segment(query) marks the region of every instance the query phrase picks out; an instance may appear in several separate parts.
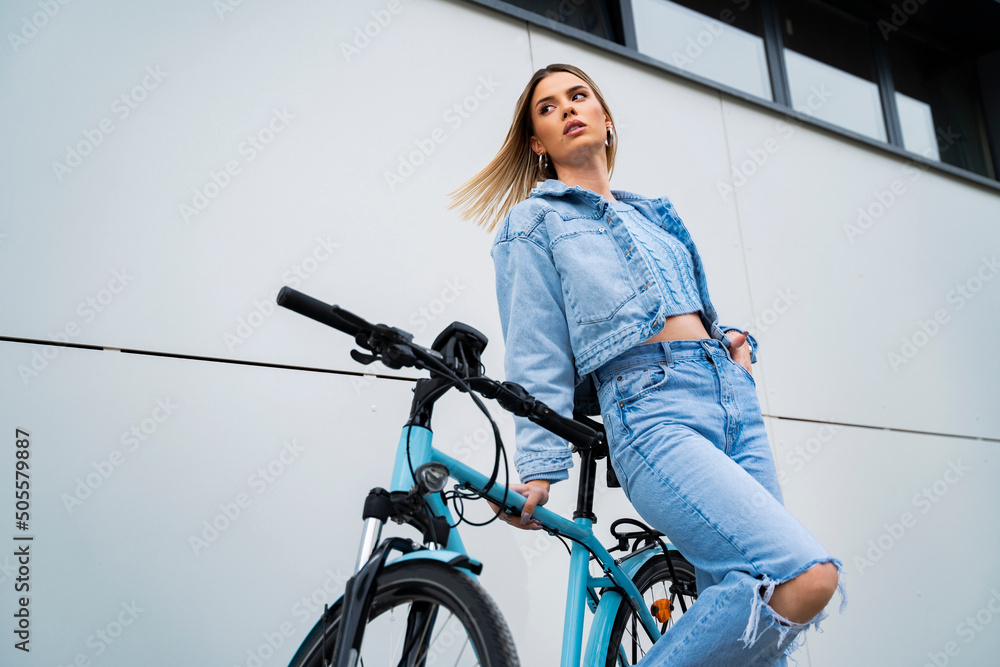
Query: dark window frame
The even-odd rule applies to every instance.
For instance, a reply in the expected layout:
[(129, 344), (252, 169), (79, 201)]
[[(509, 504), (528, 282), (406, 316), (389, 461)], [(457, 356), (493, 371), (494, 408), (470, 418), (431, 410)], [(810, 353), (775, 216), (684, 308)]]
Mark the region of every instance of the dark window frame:
[[(760, 0), (766, 59), (768, 64), (774, 101), (763, 99), (648, 56), (638, 51), (631, 0), (608, 0), (608, 7), (613, 17), (617, 16), (621, 43), (601, 38), (500, 0), (466, 0), (588, 44), (597, 48), (711, 89), (729, 97), (775, 112), (810, 126), (934, 169), (938, 171), (1000, 192), (1000, 181), (959, 167), (907, 151), (903, 147), (902, 132), (895, 100), (895, 89), (884, 40), (877, 26), (878, 18), (866, 11), (850, 12), (869, 23), (877, 70), (877, 76), (888, 142), (879, 141), (795, 110), (791, 106), (791, 98), (784, 57), (777, 0)], [(994, 172), (1000, 180), (1000, 155), (992, 154)]]

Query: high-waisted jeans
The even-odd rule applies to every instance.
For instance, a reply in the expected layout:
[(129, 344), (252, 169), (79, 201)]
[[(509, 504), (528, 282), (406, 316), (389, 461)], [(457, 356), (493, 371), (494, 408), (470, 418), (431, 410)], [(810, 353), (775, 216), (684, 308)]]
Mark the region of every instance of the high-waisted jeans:
[(597, 369), (596, 376), (603, 419), (608, 435), (611, 463), (631, 503), (646, 522), (663, 533), (696, 568), (698, 600), (654, 646), (639, 664), (647, 667), (784, 665), (800, 632), (826, 617), (825, 611), (807, 623), (794, 623), (780, 616), (767, 604), (776, 586), (823, 562), (834, 562), (840, 576), (838, 588), (844, 601), (843, 568), (784, 507), (752, 375), (714, 338), (651, 343), (635, 346)]

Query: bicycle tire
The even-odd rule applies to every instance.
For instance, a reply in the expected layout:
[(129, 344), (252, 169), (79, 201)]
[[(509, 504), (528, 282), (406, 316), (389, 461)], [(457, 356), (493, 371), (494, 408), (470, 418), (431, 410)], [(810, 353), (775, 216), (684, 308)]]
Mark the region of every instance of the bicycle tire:
[[(366, 620), (358, 667), (387, 664), (426, 667), (437, 665), (480, 665), (484, 667), (520, 667), (515, 646), (503, 616), (490, 596), (474, 579), (443, 563), (433, 561), (411, 562), (386, 567), (375, 583), (375, 595)], [(317, 623), (291, 661), (290, 667), (325, 667), (333, 655), (337, 641), (342, 607), (339, 600)], [(408, 657), (417, 649), (409, 661), (402, 661), (405, 636), (410, 613), (427, 613), (431, 619), (422, 632), (431, 638), (422, 652), (419, 645), (406, 652)], [(442, 619), (441, 611), (449, 614)]]
[[(695, 591), (695, 572), (693, 566), (677, 552), (671, 551), (671, 559), (681, 591), (673, 593), (669, 590), (673, 582), (666, 559), (662, 554), (651, 559), (640, 568), (632, 579), (642, 596), (648, 609), (655, 600), (667, 598), (675, 605), (669, 621), (661, 625), (661, 634), (665, 634), (683, 613), (678, 599), (682, 596), (688, 609), (697, 597)], [(645, 655), (652, 643), (642, 627), (627, 600), (623, 600), (611, 629), (608, 653), (604, 663), (605, 667), (622, 667), (633, 665)]]

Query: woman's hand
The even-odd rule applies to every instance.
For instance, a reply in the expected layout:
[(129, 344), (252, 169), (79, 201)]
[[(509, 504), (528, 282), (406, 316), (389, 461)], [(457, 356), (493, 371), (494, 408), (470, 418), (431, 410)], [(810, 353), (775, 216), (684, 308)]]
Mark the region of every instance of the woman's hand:
[(749, 373), (753, 375), (751, 368), (751, 356), (750, 347), (746, 342), (747, 334), (734, 331), (725, 334), (729, 339), (731, 344), (729, 350), (732, 359), (746, 368)]
[(547, 502), (550, 488), (550, 481), (542, 479), (536, 479), (523, 484), (510, 484), (509, 489), (526, 497), (522, 514), (518, 517), (507, 513), (491, 502), (489, 503), (495, 513), (499, 512), (500, 519), (512, 526), (528, 530), (536, 530), (542, 528), (541, 524), (531, 518), (536, 506), (543, 505)]

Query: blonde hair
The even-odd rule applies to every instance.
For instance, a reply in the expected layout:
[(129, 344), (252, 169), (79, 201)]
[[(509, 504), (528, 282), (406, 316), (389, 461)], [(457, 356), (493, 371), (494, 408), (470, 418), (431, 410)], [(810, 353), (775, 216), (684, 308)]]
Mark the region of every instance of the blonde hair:
[[(590, 77), (577, 67), (566, 64), (552, 64), (534, 73), (516, 103), (511, 125), (501, 148), (489, 164), (449, 195), (452, 199), (447, 208), (458, 208), (462, 219), (475, 219), (475, 223), (492, 232), (515, 205), (529, 196), (531, 190), (538, 181), (557, 177), (550, 159), (546, 170), (539, 162), (539, 156), (530, 148), (530, 139), (534, 132), (530, 108), (530, 103), (538, 83), (553, 72), (567, 72), (580, 78), (591, 88), (614, 126), (613, 117), (600, 90)], [(613, 173), (617, 141), (612, 141), (606, 152), (609, 177)]]

